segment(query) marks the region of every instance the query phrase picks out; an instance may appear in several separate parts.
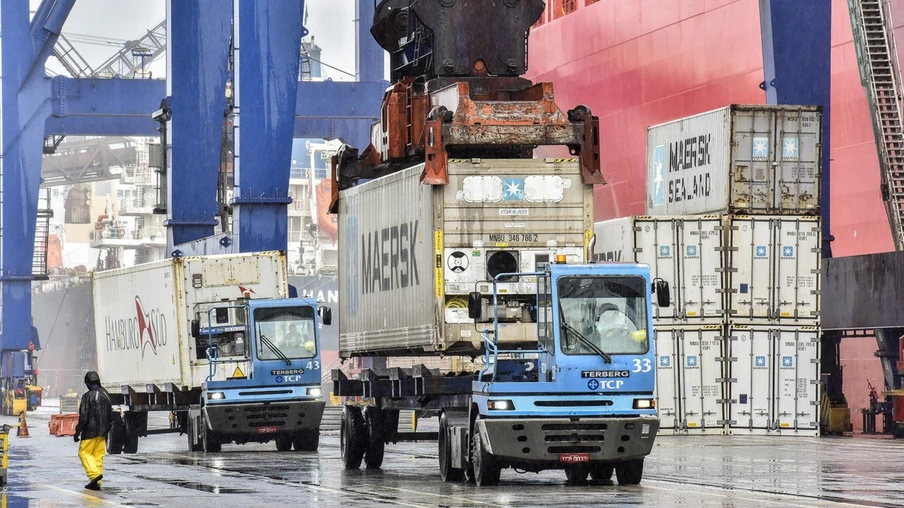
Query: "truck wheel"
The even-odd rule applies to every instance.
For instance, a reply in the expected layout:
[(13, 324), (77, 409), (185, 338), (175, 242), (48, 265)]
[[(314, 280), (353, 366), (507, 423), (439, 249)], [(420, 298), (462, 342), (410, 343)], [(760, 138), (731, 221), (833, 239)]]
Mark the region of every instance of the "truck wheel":
[(636, 485), (641, 482), (643, 471), (643, 459), (636, 459), (618, 463), (615, 467), (615, 471), (619, 485)]
[(471, 461), (473, 469), (475, 483), (479, 486), (494, 486), (498, 484), (500, 479), (501, 467), (496, 463), (496, 459), (484, 448), (476, 424), (472, 431), (472, 457)]
[(292, 434), (285, 432), (281, 432), (276, 435), (275, 441), (277, 450), (281, 452), (290, 451), (292, 447)]
[(607, 480), (611, 480), (614, 470), (614, 466), (610, 465), (604, 465), (591, 468), (590, 473), (590, 477), (594, 480), (598, 481)]
[(438, 448), (440, 475), (444, 482), (461, 481), (464, 476), (464, 471), (461, 469), (452, 468), (452, 447), (450, 446), (449, 437), (450, 431), (446, 414), (444, 411), (440, 417), (438, 437)]
[(366, 423), (367, 435), (367, 444), (364, 461), (368, 469), (377, 469), (381, 467), (383, 461), (385, 448), (384, 437), (384, 425), (382, 412), (381, 408), (374, 406), (368, 406), (365, 410), (364, 414)]
[(124, 431), (125, 433), (123, 420), (120, 414), (114, 411), (113, 416), (113, 424), (110, 430), (107, 441), (107, 454), (114, 455), (119, 454), (123, 451)]
[(320, 430), (318, 429), (301, 430), (295, 434), (293, 441), (294, 449), (297, 451), (308, 451), (312, 452), (317, 451), (319, 444)]
[(365, 450), (365, 443), (366, 431), (363, 416), (359, 407), (355, 406), (345, 405), (340, 425), (340, 441), (341, 457), (345, 468), (350, 470), (360, 468)]
[(204, 453), (217, 453), (221, 451), (221, 443), (217, 434), (208, 428), (206, 420), (203, 416), (200, 420), (201, 428), (201, 439)]
[(588, 475), (590, 471), (586, 465), (578, 464), (576, 465), (567, 466), (565, 469), (567, 484), (577, 486), (586, 484)]

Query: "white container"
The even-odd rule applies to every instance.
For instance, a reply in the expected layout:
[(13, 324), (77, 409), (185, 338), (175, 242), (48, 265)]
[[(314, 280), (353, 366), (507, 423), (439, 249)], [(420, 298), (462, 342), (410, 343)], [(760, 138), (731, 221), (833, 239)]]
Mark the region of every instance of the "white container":
[[(104, 385), (117, 392), (124, 385), (144, 387), (148, 384), (162, 385), (172, 383), (181, 387), (199, 387), (209, 374), (209, 366), (205, 356), (206, 347), (199, 347), (198, 340), (190, 335), (191, 320), (201, 318), (201, 326), (207, 327), (205, 308), (243, 298), (243, 289), (250, 290), (252, 298), (287, 298), (286, 259), (279, 251), (261, 253), (217, 256), (172, 258), (122, 269), (98, 272), (94, 276), (94, 313), (99, 374)], [(238, 364), (219, 365), (214, 379), (225, 379)], [(216, 323), (221, 327), (236, 323), (236, 316), (231, 312), (228, 323)]]
[(821, 224), (818, 217), (802, 216), (729, 216), (727, 220), (728, 236), (727, 262), (729, 286), (728, 305), (730, 318), (736, 322), (766, 322), (779, 324), (818, 325), (820, 313)]
[(815, 106), (731, 105), (720, 109), (649, 127), (647, 137), (647, 215), (687, 215), (717, 213), (774, 214), (815, 214), (819, 211), (821, 152), (821, 110)]
[(728, 434), (762, 434), (819, 436), (819, 409), (820, 349), (819, 332), (816, 327), (791, 327), (730, 325), (728, 329), (727, 354), (728, 363), (727, 396)]
[(719, 216), (698, 216), (664, 217), (634, 216), (596, 223), (594, 229), (597, 238), (594, 257), (596, 261), (635, 262), (650, 265), (652, 277), (665, 279), (672, 288), (672, 305), (664, 308), (654, 307), (654, 321), (658, 326), (721, 323), (725, 316), (725, 295), (726, 279), (723, 264), (723, 222)]
[(656, 396), (660, 422), (660, 433), (667, 434), (707, 433), (722, 434), (724, 427), (723, 341), (724, 327), (720, 325), (705, 325), (697, 327), (656, 327), (655, 333), (657, 360), (657, 375)]
[[(491, 296), (493, 288), (488, 282), (501, 266), (505, 272), (536, 272), (563, 253), (570, 264), (584, 262), (592, 227), (592, 186), (582, 184), (577, 159), (519, 160), (450, 160), (448, 166), (449, 183), (439, 187), (420, 183), (423, 164), (341, 191), (339, 198), (339, 290), (341, 295), (339, 323), (340, 356), (389, 355), (475, 354), (484, 346), (467, 311), (467, 294), (476, 290)], [(535, 340), (536, 326), (529, 311), (537, 291), (535, 279), (524, 276), (499, 284), (500, 299), (514, 304), (502, 306), (499, 342), (508, 343)], [(492, 312), (485, 304), (483, 315), (491, 320)]]

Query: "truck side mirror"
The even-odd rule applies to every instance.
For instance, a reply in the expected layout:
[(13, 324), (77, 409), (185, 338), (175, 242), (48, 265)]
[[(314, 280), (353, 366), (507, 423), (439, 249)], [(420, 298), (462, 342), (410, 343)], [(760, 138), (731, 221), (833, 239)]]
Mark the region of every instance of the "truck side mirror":
[(319, 307), (318, 312), (321, 321), (323, 325), (331, 325), (332, 319), (332, 312), (330, 307)]
[(481, 292), (469, 292), (468, 307), (468, 312), (469, 318), (474, 319), (479, 319), (481, 315)]
[(198, 338), (200, 335), (200, 323), (198, 319), (193, 319), (191, 322), (191, 327), (190, 332), (193, 338)]
[(662, 308), (669, 307), (671, 303), (670, 294), (670, 288), (668, 282), (662, 279), (655, 279), (653, 282), (653, 286), (652, 290), (656, 295), (658, 307)]

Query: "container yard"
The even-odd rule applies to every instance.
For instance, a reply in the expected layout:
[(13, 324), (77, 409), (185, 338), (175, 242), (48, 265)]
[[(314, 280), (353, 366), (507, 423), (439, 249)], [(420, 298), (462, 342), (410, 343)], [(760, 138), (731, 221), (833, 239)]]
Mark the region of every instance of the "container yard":
[(0, 428), (4, 506), (168, 506), (172, 505), (323, 506), (585, 506), (589, 504), (672, 506), (899, 506), (904, 411), (904, 294), (898, 282), (904, 272), (904, 87), (896, 38), (904, 22), (904, 4), (894, 0), (723, 0), (716, 2), (652, 0), (519, 0), (462, 3), (453, 0), (227, 1), (3, 0), (0, 13)]

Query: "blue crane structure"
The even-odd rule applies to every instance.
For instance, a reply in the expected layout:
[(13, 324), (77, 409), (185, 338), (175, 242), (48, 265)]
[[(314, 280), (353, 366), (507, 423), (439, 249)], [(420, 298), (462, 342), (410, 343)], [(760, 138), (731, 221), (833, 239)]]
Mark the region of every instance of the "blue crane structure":
[(292, 136), (340, 138), (357, 145), (367, 145), (370, 126), (378, 118), (381, 98), (388, 83), (383, 80), (383, 51), (368, 34), (374, 7), (372, 0), (357, 0), (358, 82), (298, 82), (301, 39), (307, 32), (303, 25), (304, 2), (241, 0), (167, 0), (167, 79), (112, 79), (48, 77), (43, 69), (76, 0), (43, 0), (30, 22), (28, 0), (4, 0), (0, 13), (2, 40), (2, 155), (0, 170), (0, 324), (0, 376), (4, 381), (27, 374), (27, 351), (41, 348), (35, 328), (23, 316), (31, 316), (31, 288), (43, 138), (52, 135), (158, 136), (160, 125), (151, 115), (163, 109), (167, 125), (168, 250), (213, 236), (217, 213), (216, 192), (224, 114), (227, 108), (226, 81), (233, 79), (235, 147), (234, 252), (286, 249), (287, 238), (286, 212)]
[(821, 169), (822, 257), (832, 258), (830, 224), (830, 132), (832, 0), (759, 0), (761, 36), (765, 79), (760, 86), (765, 91), (767, 104), (794, 104), (818, 105), (822, 107), (822, 165)]

